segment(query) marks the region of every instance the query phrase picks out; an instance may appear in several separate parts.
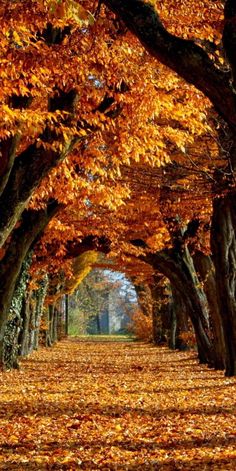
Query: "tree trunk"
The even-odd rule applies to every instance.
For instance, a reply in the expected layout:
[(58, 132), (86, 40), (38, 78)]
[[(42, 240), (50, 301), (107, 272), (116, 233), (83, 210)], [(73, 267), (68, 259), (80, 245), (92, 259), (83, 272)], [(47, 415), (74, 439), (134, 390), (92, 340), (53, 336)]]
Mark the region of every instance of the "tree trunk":
[(220, 308), (218, 300), (214, 266), (210, 256), (208, 256), (197, 250), (193, 256), (193, 258), (195, 267), (199, 274), (201, 282), (204, 284), (204, 290), (206, 294), (208, 300), (209, 310), (210, 328), (213, 339), (213, 344), (215, 353), (214, 358), (214, 365), (216, 369), (225, 370), (225, 346), (223, 328), (222, 321), (220, 313)]
[(40, 345), (44, 346), (45, 347), (49, 347), (51, 346), (50, 329), (50, 306), (45, 306), (44, 310), (43, 308), (41, 327), (40, 325)]
[[(214, 364), (214, 353), (212, 347), (212, 345), (207, 332), (208, 328), (208, 313), (207, 300), (199, 282), (193, 263), (192, 259), (186, 246), (182, 252), (178, 252), (174, 249), (164, 250), (154, 254), (148, 254), (146, 257), (146, 262), (151, 264), (154, 269), (164, 274), (170, 281), (173, 286), (178, 290), (181, 295), (194, 328), (198, 349), (198, 355), (201, 363), (206, 363), (210, 365)], [(141, 258), (145, 261), (145, 256)]]
[(35, 322), (36, 304), (36, 300), (33, 291), (32, 295), (29, 300), (29, 325), (28, 344), (28, 353), (30, 353), (34, 350), (35, 340)]
[(20, 334), (22, 327), (22, 318), (21, 316), (25, 290), (28, 280), (28, 270), (31, 264), (32, 253), (30, 253), (23, 262), (21, 272), (17, 279), (16, 286), (10, 308), (3, 341), (3, 368), (6, 369), (19, 368), (18, 359), (20, 340)]
[(14, 161), (16, 152), (17, 145), (20, 139), (19, 138), (19, 134), (12, 137), (10, 137), (1, 141), (0, 144), (1, 161), (0, 168), (0, 197), (3, 192), (8, 180)]
[[(39, 148), (37, 142), (33, 143), (26, 149), (15, 159), (8, 176), (8, 180), (4, 182), (4, 189), (0, 197), (0, 212), (1, 216), (0, 223), (0, 247), (2, 247), (10, 233), (11, 233), (25, 208), (33, 192), (52, 168), (56, 167), (59, 163), (65, 159), (68, 154), (73, 148), (78, 138), (74, 138), (65, 143), (62, 135), (57, 135), (47, 128), (40, 137), (42, 141), (51, 145), (54, 141), (62, 144), (63, 150), (58, 153), (50, 148), (46, 149), (42, 144)], [(70, 120), (73, 113), (77, 95), (75, 91), (72, 90), (67, 93), (61, 92), (54, 97), (50, 99), (50, 104), (49, 111), (64, 110), (69, 112), (65, 120), (65, 124), (69, 125)]]
[[(58, 310), (57, 329), (57, 335), (59, 342), (65, 335), (65, 307), (66, 309), (65, 302), (65, 296), (62, 296), (58, 302)], [(63, 321), (64, 318), (64, 323)]]
[(213, 212), (211, 236), (211, 243), (213, 254), (213, 259), (215, 267), (215, 271), (217, 292), (217, 296), (223, 328), (226, 354), (226, 376), (231, 376), (236, 375), (236, 237), (235, 239), (236, 223), (235, 194), (229, 194), (223, 197), (215, 198), (213, 206)]
[(139, 306), (144, 315), (151, 317), (152, 315), (152, 295), (151, 290), (148, 284), (146, 283), (138, 284), (134, 282), (134, 286), (136, 293), (138, 301)]
[(58, 310), (56, 306), (54, 308), (53, 316), (52, 333), (52, 341), (53, 343), (57, 342), (58, 338)]
[(18, 340), (21, 324), (21, 319), (17, 314), (15, 316), (9, 319), (6, 325), (4, 337), (3, 351), (2, 356), (2, 368), (5, 372), (5, 370), (18, 369), (19, 367), (17, 359), (18, 353)]
[(39, 288), (36, 292), (36, 299), (35, 322), (34, 343), (34, 350), (37, 350), (39, 346), (39, 342), (40, 326), (42, 316), (44, 300), (46, 295), (48, 284), (48, 278), (46, 275), (45, 278), (39, 282), (40, 287)]
[(24, 357), (28, 355), (29, 351), (29, 340), (30, 318), (30, 297), (31, 293), (25, 293), (23, 300), (22, 307), (21, 317), (22, 319), (22, 326), (21, 331), (19, 337), (19, 355)]
[(165, 288), (163, 284), (163, 275), (155, 274), (152, 279), (152, 284), (151, 282), (150, 286), (152, 297), (152, 310), (153, 332), (153, 340), (154, 344), (158, 345), (165, 344), (167, 341), (166, 330), (164, 324), (164, 320), (167, 316), (168, 304), (169, 300), (164, 292)]
[(2, 365), (3, 359), (3, 342), (6, 325), (9, 317), (9, 312), (12, 300), (17, 279), (20, 273), (23, 262), (25, 259), (28, 252), (32, 247), (50, 220), (61, 207), (55, 202), (48, 205), (47, 210), (33, 211), (29, 210), (24, 213), (20, 227), (14, 231), (10, 244), (0, 264), (0, 310), (1, 314), (0, 321), (0, 362)]
[(174, 308), (173, 308), (171, 312), (170, 327), (169, 344), (169, 348), (175, 350), (176, 348), (176, 343), (177, 325), (177, 321), (176, 312)]
[(181, 335), (186, 333), (189, 331), (188, 320), (188, 316), (186, 311), (186, 307), (181, 295), (180, 294), (175, 288), (174, 286), (171, 286), (172, 295), (173, 311), (174, 309), (177, 324), (176, 331), (176, 342), (175, 347), (180, 350), (187, 350), (188, 346), (186, 342), (181, 336)]
[(54, 308), (55, 310), (54, 304), (50, 304), (48, 307), (49, 316), (49, 320), (48, 337), (47, 346), (52, 346), (53, 344), (53, 326), (54, 312)]
[(65, 335), (68, 336), (69, 332), (69, 296), (67, 293), (65, 296)]
[(57, 341), (58, 337), (58, 310), (56, 305), (55, 304), (51, 304), (48, 306), (49, 320), (47, 336), (47, 346), (51, 346)]
[(101, 333), (101, 329), (100, 316), (99, 312), (98, 311), (96, 314), (96, 319), (95, 317), (96, 321), (96, 326), (97, 332), (100, 336)]

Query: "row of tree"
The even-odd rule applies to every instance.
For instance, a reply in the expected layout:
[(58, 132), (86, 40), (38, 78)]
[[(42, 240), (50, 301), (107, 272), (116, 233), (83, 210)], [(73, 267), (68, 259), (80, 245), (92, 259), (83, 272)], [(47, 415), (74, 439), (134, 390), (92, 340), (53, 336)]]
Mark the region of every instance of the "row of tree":
[[(175, 306), (173, 318), (178, 319), (172, 332), (183, 329), (186, 322), (181, 312), (191, 320), (195, 333), (200, 361), (225, 370), (228, 376), (236, 375), (236, 250), (235, 177), (236, 153), (235, 38), (236, 12), (233, 0), (198, 3), (192, 0), (180, 4), (175, 1), (148, 3), (142, 0), (106, 0), (102, 3), (88, 0), (78, 3), (73, 0), (22, 1), (1, 2), (0, 11), (2, 22), (0, 41), (2, 56), (0, 71), (1, 81), (0, 192), (0, 358), (4, 367), (6, 346), (15, 343), (9, 332), (18, 331), (21, 346), (32, 344), (31, 332), (36, 332), (42, 315), (41, 305), (53, 306), (64, 293), (74, 289), (97, 261), (97, 250), (107, 254), (114, 267), (124, 272), (139, 286), (148, 286), (154, 300), (159, 299), (159, 273), (169, 279)], [(53, 326), (54, 307), (46, 310)], [(20, 289), (26, 267), (28, 284)], [(29, 332), (29, 324), (38, 326)]]

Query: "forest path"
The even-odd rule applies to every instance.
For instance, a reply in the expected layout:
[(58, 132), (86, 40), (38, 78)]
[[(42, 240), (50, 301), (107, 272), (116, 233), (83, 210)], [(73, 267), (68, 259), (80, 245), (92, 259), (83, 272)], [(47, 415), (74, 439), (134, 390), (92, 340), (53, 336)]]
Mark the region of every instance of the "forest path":
[(221, 372), (216, 372), (198, 365), (194, 353), (184, 352), (179, 353), (141, 343), (80, 342), (76, 339), (69, 339), (59, 343), (51, 349), (41, 349), (22, 362), (22, 370), (4, 373), (0, 378), (0, 469), (11, 470), (75, 470), (79, 469), (94, 470), (188, 470), (236, 470), (236, 378), (226, 379)]

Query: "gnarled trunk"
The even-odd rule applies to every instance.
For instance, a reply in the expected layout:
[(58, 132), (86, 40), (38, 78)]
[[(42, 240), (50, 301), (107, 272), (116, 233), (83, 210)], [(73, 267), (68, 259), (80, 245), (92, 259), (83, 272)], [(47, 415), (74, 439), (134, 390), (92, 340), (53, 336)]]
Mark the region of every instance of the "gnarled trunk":
[(213, 206), (213, 214), (211, 236), (211, 243), (213, 254), (213, 259), (215, 267), (215, 271), (217, 292), (217, 296), (223, 328), (226, 354), (226, 375), (231, 376), (236, 375), (236, 239), (235, 235), (236, 227), (236, 195), (233, 193), (219, 198), (215, 198)]
[[(63, 136), (55, 134), (47, 127), (41, 136), (41, 140), (51, 145), (53, 141), (61, 143), (63, 151), (55, 151), (50, 147), (45, 149), (43, 145), (39, 146), (37, 142), (30, 145), (18, 155), (6, 176), (2, 174), (2, 181), (0, 178), (0, 186), (4, 189), (0, 195), (0, 211), (1, 215), (0, 224), (0, 246), (1, 248), (19, 220), (33, 192), (52, 168), (56, 167), (60, 162), (64, 160), (73, 148), (75, 143), (78, 139), (77, 137), (65, 142)], [(77, 95), (73, 89), (65, 93), (60, 90), (60, 93), (50, 99), (49, 111), (61, 110), (69, 112), (64, 123), (68, 125), (73, 114)], [(9, 146), (14, 145), (9, 141)]]
[(180, 253), (173, 249), (164, 250), (154, 254), (149, 254), (146, 256), (146, 261), (152, 265), (154, 269), (158, 270), (166, 276), (174, 287), (178, 290), (181, 295), (194, 328), (198, 349), (198, 356), (201, 363), (206, 363), (211, 366), (214, 364), (214, 351), (207, 331), (209, 327), (208, 308), (206, 296), (202, 289), (197, 276), (192, 259), (186, 246)]
[(204, 284), (204, 290), (208, 299), (209, 311), (210, 326), (211, 334), (213, 337), (213, 342), (215, 354), (214, 357), (214, 365), (216, 369), (225, 370), (225, 345), (224, 338), (222, 321), (220, 313), (215, 275), (215, 269), (211, 257), (206, 255), (197, 250), (193, 256), (195, 266), (200, 277), (201, 282)]
[(21, 272), (16, 282), (16, 286), (11, 304), (9, 311), (9, 315), (5, 331), (3, 342), (3, 368), (8, 370), (14, 368), (18, 368), (18, 358), (20, 339), (20, 335), (22, 328), (23, 321), (21, 316), (22, 312), (22, 308), (24, 299), (24, 295), (28, 279), (28, 270), (30, 266), (31, 262), (32, 254), (30, 253), (23, 262)]
[(56, 213), (60, 207), (57, 202), (49, 204), (46, 210), (34, 211), (26, 211), (25, 213), (20, 227), (14, 231), (11, 242), (4, 257), (1, 261), (0, 268), (0, 362), (2, 365), (3, 359), (3, 346), (5, 330), (9, 316), (9, 312), (15, 288), (16, 282), (27, 254), (34, 244), (50, 220)]

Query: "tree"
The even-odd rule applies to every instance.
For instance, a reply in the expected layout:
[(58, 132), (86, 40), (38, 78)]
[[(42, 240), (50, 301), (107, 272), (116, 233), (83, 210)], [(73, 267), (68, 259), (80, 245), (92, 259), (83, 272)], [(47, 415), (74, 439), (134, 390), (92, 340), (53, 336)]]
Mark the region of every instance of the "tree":
[[(192, 39), (184, 39), (169, 32), (163, 24), (154, 6), (140, 0), (131, 0), (125, 3), (119, 0), (105, 0), (105, 4), (115, 12), (124, 22), (129, 29), (136, 35), (147, 50), (160, 61), (175, 71), (209, 98), (213, 105), (228, 127), (227, 131), (228, 137), (231, 141), (228, 170), (223, 179), (220, 172), (217, 176), (217, 197), (214, 201), (214, 208), (212, 224), (212, 248), (216, 274), (217, 289), (226, 347), (226, 376), (236, 375), (236, 320), (235, 283), (235, 265), (233, 261), (235, 257), (235, 191), (233, 181), (233, 174), (236, 165), (235, 140), (236, 113), (235, 104), (235, 90), (233, 86), (235, 78), (235, 62), (236, 58), (234, 53), (235, 43), (235, 6), (233, 0), (225, 1), (224, 16), (225, 21), (222, 38), (222, 44), (223, 52), (227, 58), (224, 67), (219, 65), (206, 47), (204, 50), (204, 40), (209, 39), (204, 37), (201, 45)], [(211, 40), (213, 51), (217, 49), (217, 44)], [(223, 2), (218, 2), (220, 8)]]
[[(201, 359), (212, 363), (212, 348), (209, 343), (207, 298), (201, 286), (191, 256), (197, 247), (209, 252), (209, 236), (202, 228), (209, 226), (211, 215), (211, 197), (215, 193), (212, 234), (217, 236), (212, 242), (217, 286), (232, 304), (226, 275), (232, 268), (231, 287), (234, 291), (233, 263), (228, 267), (224, 256), (223, 278), (220, 272), (220, 259), (229, 245), (225, 238), (221, 253), (217, 251), (223, 225), (218, 227), (222, 212), (230, 223), (232, 236), (232, 203), (234, 195), (232, 175), (233, 160), (225, 171), (228, 154), (219, 155), (217, 144), (232, 152), (229, 129), (234, 130), (234, 95), (228, 75), (222, 68), (223, 57), (218, 43), (222, 26), (221, 17), (221, 2), (215, 2), (211, 9), (205, 3), (204, 18), (196, 19), (196, 42), (187, 21), (195, 0), (179, 7), (185, 14), (182, 27), (174, 13), (169, 19), (167, 7), (163, 6), (162, 13), (167, 29), (162, 23), (154, 7), (142, 0), (123, 2), (112, 0), (103, 2), (123, 18), (123, 23), (112, 12), (89, 1), (80, 6), (69, 0), (57, 6), (51, 2), (28, 2), (23, 14), (23, 30), (19, 23), (19, 17), (22, 13), (22, 2), (4, 3), (3, 43), (5, 56), (10, 53), (15, 74), (13, 92), (9, 85), (9, 70), (1, 69), (2, 76), (7, 73), (2, 92), (6, 117), (2, 145), (3, 160), (0, 205), (2, 209), (2, 241), (6, 240), (27, 203), (31, 211), (42, 210), (52, 196), (65, 207), (50, 225), (37, 247), (35, 269), (42, 277), (48, 272), (56, 271), (55, 278), (71, 273), (68, 252), (75, 253), (82, 240), (92, 236), (109, 239), (109, 249), (120, 265), (134, 273), (135, 269), (129, 259), (145, 258), (142, 249), (131, 245), (129, 241), (141, 239), (150, 251), (144, 260), (157, 270), (169, 275), (177, 290), (186, 282), (189, 289), (188, 310), (196, 327)], [(228, 330), (234, 326), (233, 308), (228, 309), (228, 317), (222, 315), (222, 301), (218, 300), (223, 324), (227, 362), (227, 374), (233, 374), (234, 354), (233, 337)], [(202, 230), (202, 240), (190, 231), (197, 220)], [(153, 57), (143, 49), (135, 37), (128, 33), (124, 23), (135, 33)], [(137, 265), (136, 270), (152, 272), (152, 268), (141, 262)], [(230, 20), (225, 30), (225, 49), (230, 39)], [(210, 109), (208, 97), (220, 114), (220, 118)], [(183, 79), (178, 77), (159, 62), (173, 68)], [(228, 129), (222, 124), (228, 112)], [(198, 90), (187, 84), (184, 80), (194, 83)], [(32, 6), (35, 22), (32, 26)], [(29, 57), (32, 67), (28, 73)], [(168, 1), (168, 8), (176, 6)], [(216, 44), (209, 39), (212, 34)], [(9, 17), (12, 29), (9, 33)], [(94, 17), (87, 10), (95, 12)], [(208, 21), (206, 29), (203, 20)]]
[(0, 296), (1, 301), (0, 304), (1, 313), (0, 324), (0, 363), (2, 366), (3, 356), (3, 345), (5, 332), (5, 328), (7, 323), (10, 308), (17, 280), (20, 274), (23, 263), (29, 252), (37, 241), (49, 221), (56, 213), (60, 207), (56, 201), (50, 201), (46, 209), (38, 211), (26, 211), (23, 215), (22, 221), (19, 227), (15, 231), (10, 243), (1, 261), (0, 272), (1, 285)]

